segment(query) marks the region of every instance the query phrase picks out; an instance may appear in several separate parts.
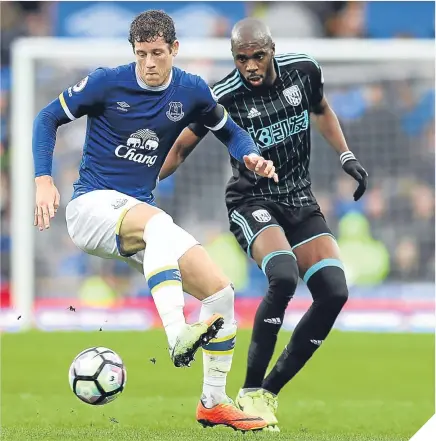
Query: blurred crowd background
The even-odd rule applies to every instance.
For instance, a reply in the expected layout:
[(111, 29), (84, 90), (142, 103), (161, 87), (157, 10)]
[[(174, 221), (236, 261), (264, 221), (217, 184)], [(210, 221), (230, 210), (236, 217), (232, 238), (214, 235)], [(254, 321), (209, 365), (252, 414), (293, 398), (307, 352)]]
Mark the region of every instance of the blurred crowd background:
[[(434, 282), (435, 218), (434, 76), (404, 61), (403, 65), (363, 66), (356, 71), (349, 66), (325, 65), (326, 94), (340, 120), (350, 147), (370, 174), (369, 188), (364, 198), (356, 204), (352, 199), (356, 183), (341, 171), (338, 158), (314, 130), (311, 170), (315, 193), (330, 226), (338, 239), (346, 266), (350, 285), (371, 288), (366, 292), (380, 293), (379, 286), (409, 282)], [(10, 188), (9, 161), (11, 149), (10, 136), (11, 44), (16, 38), (48, 36), (105, 38), (117, 37), (126, 39), (132, 17), (138, 12), (147, 9), (164, 9), (175, 18), (178, 37), (183, 45), (183, 38), (228, 37), (234, 22), (248, 15), (266, 20), (275, 38), (353, 38), (386, 39), (391, 38), (434, 39), (434, 3), (417, 1), (401, 2), (210, 2), (23, 2), (2, 2), (1, 7), (1, 284), (3, 304), (8, 302), (10, 266)], [(230, 174), (227, 150), (209, 134), (175, 176), (161, 182), (157, 192), (159, 204), (171, 214), (175, 220), (198, 238), (233, 280), (241, 296), (258, 296), (263, 294), (267, 282), (255, 264), (247, 259), (229, 232), (224, 201), (224, 186)], [(55, 180), (62, 197), (62, 207), (50, 231), (37, 235), (36, 249), (37, 295), (47, 297), (70, 296), (112, 298), (119, 296), (147, 296), (148, 292), (142, 276), (135, 274), (122, 262), (101, 260), (91, 257), (76, 249), (66, 234), (64, 210), (72, 192), (72, 183), (76, 178), (84, 137), (85, 120), (63, 127), (59, 132), (55, 158)], [(59, 94), (61, 90), (76, 82), (96, 66), (63, 67), (61, 59), (58, 65), (39, 63), (37, 70), (38, 93), (35, 112)], [(211, 85), (232, 70), (231, 60), (218, 66), (206, 62), (200, 59), (181, 67), (204, 74)]]

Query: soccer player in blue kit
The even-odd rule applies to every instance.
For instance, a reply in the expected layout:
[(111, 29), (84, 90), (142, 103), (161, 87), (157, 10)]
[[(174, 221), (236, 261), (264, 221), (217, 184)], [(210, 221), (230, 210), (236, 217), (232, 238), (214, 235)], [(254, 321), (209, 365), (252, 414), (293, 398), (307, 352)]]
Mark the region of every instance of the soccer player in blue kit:
[[(132, 21), (129, 38), (137, 62), (114, 68), (99, 68), (65, 91), (39, 112), (34, 122), (33, 139), (36, 190), (35, 225), (41, 231), (48, 228), (59, 206), (60, 196), (51, 176), (53, 154), (58, 127), (87, 114), (87, 132), (78, 179), (74, 185), (74, 193), (65, 210), (68, 232), (75, 245), (87, 253), (109, 259), (121, 259), (143, 273), (147, 281), (167, 335), (171, 358), (176, 366), (188, 366), (199, 347), (203, 347), (204, 377), (203, 394), (197, 408), (197, 420), (204, 425), (223, 424), (242, 431), (261, 429), (267, 425), (261, 417), (253, 417), (236, 408), (225, 392), (226, 378), (231, 367), (236, 331), (234, 315), (234, 291), (230, 282), (213, 263), (205, 251), (191, 235), (175, 224), (170, 216), (155, 206), (153, 194), (161, 167), (170, 149), (183, 129), (192, 122), (199, 121), (211, 130), (227, 147), (232, 156), (260, 176), (277, 180), (273, 163), (263, 159), (248, 133), (235, 124), (221, 105), (216, 102), (208, 86), (200, 77), (189, 74), (172, 65), (179, 48), (172, 19), (164, 12), (151, 10), (140, 14)], [(200, 322), (187, 325), (183, 312), (184, 301), (183, 290), (202, 301)]]

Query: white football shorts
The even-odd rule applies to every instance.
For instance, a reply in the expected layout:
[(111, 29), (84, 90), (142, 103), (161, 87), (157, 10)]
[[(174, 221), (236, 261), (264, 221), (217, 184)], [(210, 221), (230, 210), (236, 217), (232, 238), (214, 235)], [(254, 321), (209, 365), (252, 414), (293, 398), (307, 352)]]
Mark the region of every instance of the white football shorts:
[(125, 261), (131, 266), (142, 273), (143, 269), (144, 251), (141, 251), (131, 256), (124, 256), (120, 254), (118, 243), (118, 235), (120, 226), (123, 219), (128, 210), (134, 206), (143, 202), (135, 198), (114, 190), (95, 190), (84, 194), (70, 201), (66, 208), (66, 220), (68, 232), (72, 240), (77, 247), (89, 254), (108, 259), (117, 259)]

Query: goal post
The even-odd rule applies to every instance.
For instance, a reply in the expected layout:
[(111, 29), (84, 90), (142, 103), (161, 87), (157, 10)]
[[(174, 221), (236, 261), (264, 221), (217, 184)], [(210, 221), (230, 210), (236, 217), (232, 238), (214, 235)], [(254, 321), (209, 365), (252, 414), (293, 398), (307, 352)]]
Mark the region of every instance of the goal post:
[[(74, 72), (90, 71), (99, 66), (115, 66), (133, 61), (133, 52), (127, 41), (115, 40), (48, 38), (24, 38), (15, 41), (12, 47), (12, 73), (11, 180), (11, 235), (12, 239), (11, 262), (11, 282), (14, 310), (22, 316), (19, 325), (22, 330), (31, 328), (34, 324), (34, 302), (36, 294), (36, 261), (44, 260), (46, 266), (50, 266), (50, 259), (45, 259), (44, 253), (49, 253), (53, 251), (51, 231), (40, 233), (38, 247), (36, 247), (36, 231), (33, 225), (34, 193), (32, 147), (32, 127), (34, 118), (42, 104), (39, 100), (46, 97), (40, 93), (50, 90), (50, 81), (41, 82), (38, 75), (51, 75), (40, 71), (52, 69), (57, 77), (57, 83), (62, 84), (60, 79), (64, 73), (66, 78), (63, 89), (79, 78)], [(401, 81), (408, 78), (434, 83), (434, 41), (415, 40), (299, 40), (277, 39), (276, 44), (276, 53), (295, 52), (306, 53), (317, 59), (325, 67), (324, 74), (326, 82), (340, 86), (355, 82), (361, 84), (372, 81), (377, 75), (388, 81)], [(218, 80), (233, 68), (229, 39), (195, 40), (183, 40), (175, 64), (210, 81)], [(63, 222), (64, 213), (62, 209), (58, 214), (55, 222)], [(63, 207), (71, 194), (63, 192)], [(224, 185), (225, 179), (217, 178)], [(206, 219), (208, 223), (216, 219)], [(207, 176), (198, 179), (208, 180)], [(377, 130), (384, 130), (381, 125)], [(55, 156), (60, 152), (55, 149)]]

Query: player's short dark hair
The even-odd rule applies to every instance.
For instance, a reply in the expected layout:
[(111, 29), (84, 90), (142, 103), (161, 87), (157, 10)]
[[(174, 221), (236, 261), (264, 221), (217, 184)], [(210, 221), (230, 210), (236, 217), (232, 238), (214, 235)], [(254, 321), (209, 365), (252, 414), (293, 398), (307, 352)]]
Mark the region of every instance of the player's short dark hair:
[(176, 39), (176, 33), (173, 19), (162, 10), (148, 10), (136, 16), (130, 26), (129, 41), (134, 49), (135, 42), (151, 42), (156, 40), (157, 38), (162, 37), (168, 45), (172, 45)]

